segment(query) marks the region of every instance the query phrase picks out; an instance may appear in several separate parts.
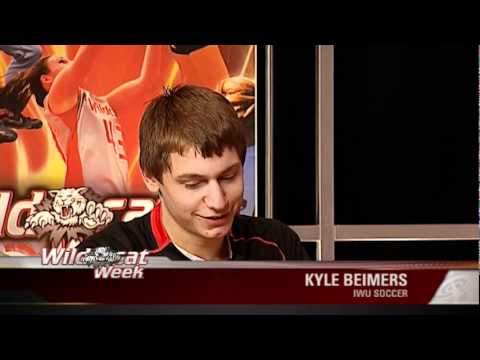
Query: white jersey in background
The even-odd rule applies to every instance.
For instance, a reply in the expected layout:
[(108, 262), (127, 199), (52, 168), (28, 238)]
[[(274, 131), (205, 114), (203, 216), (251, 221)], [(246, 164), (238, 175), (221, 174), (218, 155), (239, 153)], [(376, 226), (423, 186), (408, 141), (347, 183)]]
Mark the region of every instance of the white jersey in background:
[(127, 186), (128, 164), (124, 148), (121, 127), (116, 114), (104, 98), (97, 97), (83, 89), (79, 89), (79, 99), (76, 107), (58, 116), (52, 114), (48, 106), (48, 95), (45, 101), (45, 107), (47, 119), (57, 145), (67, 165), (67, 170), (65, 182), (65, 187), (76, 187), (85, 186), (89, 187), (100, 195), (118, 195), (127, 193)]

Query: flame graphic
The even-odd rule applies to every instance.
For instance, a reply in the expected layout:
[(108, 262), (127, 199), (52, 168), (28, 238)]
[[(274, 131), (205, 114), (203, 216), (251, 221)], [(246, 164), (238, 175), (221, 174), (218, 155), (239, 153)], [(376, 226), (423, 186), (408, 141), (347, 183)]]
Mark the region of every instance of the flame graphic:
[[(42, 120), (43, 128), (35, 130), (15, 130), (18, 134), (18, 138), (14, 143), (0, 144), (3, 164), (0, 168), (0, 188), (14, 189), (18, 197), (28, 195), (28, 191), (33, 188), (55, 189), (64, 187), (66, 167), (44, 115), (43, 110), (32, 97), (23, 113), (26, 116)], [(168, 59), (164, 62), (165, 84), (159, 85), (171, 86), (181, 83), (190, 83), (214, 88), (220, 81), (233, 74), (247, 75), (247, 66), (251, 70), (255, 60), (252, 56), (254, 45), (223, 46), (223, 58), (218, 46), (209, 46), (188, 56), (175, 57), (171, 54), (167, 54)], [(137, 77), (141, 69), (146, 45), (109, 45), (101, 52), (96, 60), (94, 75), (90, 75), (84, 80), (83, 87), (100, 96), (104, 95), (123, 83)], [(144, 109), (144, 104), (132, 104), (132, 111), (126, 115), (127, 119), (120, 119), (124, 130), (125, 146), (129, 163), (129, 178), (130, 192), (136, 194), (147, 193), (139, 168), (138, 130), (139, 120)], [(80, 45), (42, 45), (43, 55), (54, 55), (73, 58)], [(4, 74), (12, 58), (0, 51), (0, 73)], [(238, 62), (237, 68), (227, 69), (227, 64)], [(0, 86), (4, 85), (4, 78), (0, 76)]]

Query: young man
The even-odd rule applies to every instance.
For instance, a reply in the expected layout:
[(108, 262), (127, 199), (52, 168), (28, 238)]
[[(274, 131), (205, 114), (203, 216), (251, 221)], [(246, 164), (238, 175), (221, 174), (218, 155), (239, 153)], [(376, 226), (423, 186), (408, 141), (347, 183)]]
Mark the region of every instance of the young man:
[(283, 223), (273, 220), (238, 215), (244, 203), (243, 165), (246, 152), (246, 143), (240, 121), (231, 103), (220, 94), (207, 88), (192, 86), (181, 86), (168, 91), (151, 102), (144, 112), (140, 127), (140, 164), (147, 187), (159, 196), (159, 202), (151, 213), (126, 223), (118, 222), (112, 224), (103, 231), (89, 238), (79, 245), (79, 249), (108, 246), (116, 250), (127, 251), (149, 250), (151, 255), (165, 256), (174, 260), (310, 260), (297, 235)]

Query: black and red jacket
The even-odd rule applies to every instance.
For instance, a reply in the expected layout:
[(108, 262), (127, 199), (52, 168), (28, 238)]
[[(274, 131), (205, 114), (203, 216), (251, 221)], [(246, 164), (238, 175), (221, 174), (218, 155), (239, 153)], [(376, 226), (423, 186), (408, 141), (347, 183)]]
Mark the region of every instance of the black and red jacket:
[[(231, 234), (227, 238), (232, 250), (232, 260), (311, 260), (303, 247), (297, 234), (286, 225), (276, 220), (237, 215), (233, 221)], [(182, 254), (170, 240), (161, 221), (161, 208), (158, 204), (151, 212), (143, 216), (127, 222), (115, 222), (111, 224), (102, 231), (93, 235), (81, 243), (77, 248), (82, 250), (104, 246), (108, 246), (117, 251), (137, 251), (150, 250), (150, 255), (165, 256), (172, 260), (190, 260)]]

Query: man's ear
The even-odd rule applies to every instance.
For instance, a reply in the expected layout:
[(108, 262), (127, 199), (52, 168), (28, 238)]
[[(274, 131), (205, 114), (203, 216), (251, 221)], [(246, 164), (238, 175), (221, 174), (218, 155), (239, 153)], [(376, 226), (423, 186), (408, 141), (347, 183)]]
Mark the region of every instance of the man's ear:
[(40, 80), (43, 86), (46, 90), (49, 90), (51, 86), (53, 81), (53, 77), (50, 75), (46, 74), (42, 74), (40, 77)]
[(152, 176), (146, 174), (142, 172), (142, 176), (145, 183), (149, 191), (156, 194), (159, 193), (160, 189), (160, 184), (159, 180)]

